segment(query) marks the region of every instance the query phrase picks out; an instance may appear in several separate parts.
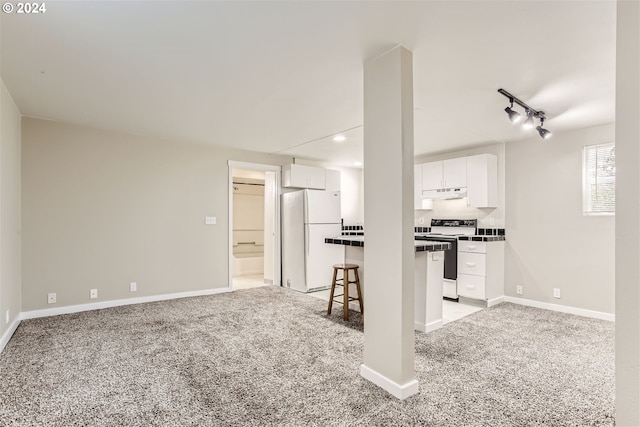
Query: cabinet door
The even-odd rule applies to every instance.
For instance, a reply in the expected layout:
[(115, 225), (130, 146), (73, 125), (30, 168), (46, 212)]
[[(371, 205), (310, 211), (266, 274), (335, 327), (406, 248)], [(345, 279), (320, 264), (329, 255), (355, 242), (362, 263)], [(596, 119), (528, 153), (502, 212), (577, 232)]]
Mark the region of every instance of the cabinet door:
[(293, 164), (287, 165), (283, 168), (283, 187), (288, 188), (300, 188), (321, 189), (325, 189), (326, 181), (326, 174), (324, 168), (302, 165)]
[(461, 158), (456, 158), (443, 161), (444, 188), (462, 188), (467, 187), (467, 160), (466, 156)]
[(467, 167), (468, 183), (467, 187), (468, 199), (468, 205), (471, 207), (486, 208), (497, 207), (497, 156), (488, 154), (467, 157)]
[(443, 162), (441, 161), (426, 163), (422, 165), (422, 190), (435, 190), (443, 188)]

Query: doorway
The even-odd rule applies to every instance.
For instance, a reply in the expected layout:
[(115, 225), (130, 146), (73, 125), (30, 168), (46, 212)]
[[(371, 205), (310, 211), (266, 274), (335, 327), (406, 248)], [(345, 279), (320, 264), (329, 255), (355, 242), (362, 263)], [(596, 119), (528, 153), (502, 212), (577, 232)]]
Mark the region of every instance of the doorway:
[(278, 166), (229, 161), (229, 287), (234, 290), (251, 288), (269, 285), (280, 285), (280, 212), (279, 207), (280, 167)]

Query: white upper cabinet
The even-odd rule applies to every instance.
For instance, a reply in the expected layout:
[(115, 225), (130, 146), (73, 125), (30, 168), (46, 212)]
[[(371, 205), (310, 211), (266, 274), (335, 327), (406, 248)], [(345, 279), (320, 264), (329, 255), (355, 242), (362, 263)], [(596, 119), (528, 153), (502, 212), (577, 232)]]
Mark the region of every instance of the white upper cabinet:
[(284, 165), (282, 169), (282, 187), (287, 188), (300, 188), (319, 189), (324, 190), (326, 187), (326, 171), (324, 168), (297, 164)]
[(467, 177), (466, 156), (459, 158), (449, 159), (442, 161), (430, 162), (422, 165), (422, 191), (456, 188), (463, 188), (467, 186)]
[(449, 159), (443, 161), (443, 177), (444, 183), (443, 188), (462, 188), (467, 187), (467, 157), (462, 157), (460, 158)]
[(433, 162), (422, 164), (422, 190), (437, 190), (443, 188), (443, 161), (436, 161), (438, 162)]
[(497, 208), (498, 198), (497, 169), (497, 156), (489, 154), (481, 154), (467, 157), (467, 175), (468, 181), (467, 188), (468, 206), (480, 208)]

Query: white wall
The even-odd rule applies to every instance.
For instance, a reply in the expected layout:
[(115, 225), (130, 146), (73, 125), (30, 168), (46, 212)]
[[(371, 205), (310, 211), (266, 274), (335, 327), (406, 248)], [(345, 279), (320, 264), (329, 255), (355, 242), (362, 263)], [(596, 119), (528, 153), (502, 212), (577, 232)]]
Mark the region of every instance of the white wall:
[[(23, 260), (23, 311), (129, 298), (227, 287), (229, 259), (229, 206), (228, 160), (278, 165), (288, 161), (284, 157), (242, 151), (212, 146), (162, 141), (25, 117), (22, 122)], [(47, 305), (47, 292), (57, 292), (57, 305)], [(204, 216), (217, 216), (217, 225), (204, 225)], [(89, 300), (90, 288), (98, 288), (99, 300)], [(132, 295), (128, 288), (131, 281), (137, 281), (139, 291)]]
[[(614, 247), (614, 216), (584, 216), (582, 212), (582, 166), (583, 146), (614, 141), (614, 125), (606, 125), (565, 133), (555, 132), (553, 138), (543, 141), (537, 136), (525, 141), (506, 144), (506, 219), (505, 294), (514, 297), (516, 285), (523, 285), (524, 291), (523, 298), (608, 313), (614, 313), (615, 252)], [(553, 298), (553, 288), (561, 288), (561, 299)]]
[(432, 218), (478, 219), (478, 226), (484, 228), (505, 228), (505, 191), (504, 187), (505, 177), (505, 153), (504, 144), (499, 143), (463, 150), (432, 155), (415, 156), (415, 164), (419, 164), (436, 161), (479, 154), (492, 154), (497, 156), (498, 178), (498, 207), (481, 209), (467, 206), (467, 198), (455, 200), (434, 200), (432, 210), (415, 210), (415, 226), (429, 226)]
[[(21, 142), (20, 113), (1, 79), (0, 82), (0, 243), (0, 350), (11, 332), (10, 328), (14, 323), (21, 310), (21, 181)], [(6, 315), (9, 310), (9, 321), (7, 322)]]
[(341, 174), (341, 198), (342, 216), (345, 225), (358, 225), (364, 223), (364, 193), (363, 170), (354, 168), (327, 167), (331, 169), (339, 170)]

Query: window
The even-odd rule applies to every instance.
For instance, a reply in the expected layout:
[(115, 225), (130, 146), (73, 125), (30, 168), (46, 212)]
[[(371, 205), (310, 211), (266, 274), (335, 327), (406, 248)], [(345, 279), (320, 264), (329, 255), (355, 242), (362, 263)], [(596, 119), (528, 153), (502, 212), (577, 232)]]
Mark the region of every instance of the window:
[(583, 211), (585, 215), (610, 214), (615, 214), (615, 143), (598, 144), (584, 147), (583, 166)]

